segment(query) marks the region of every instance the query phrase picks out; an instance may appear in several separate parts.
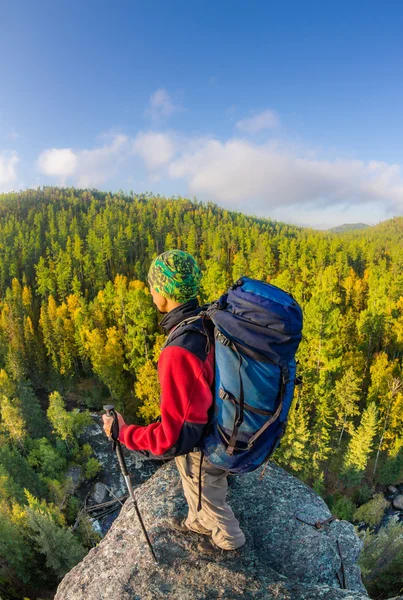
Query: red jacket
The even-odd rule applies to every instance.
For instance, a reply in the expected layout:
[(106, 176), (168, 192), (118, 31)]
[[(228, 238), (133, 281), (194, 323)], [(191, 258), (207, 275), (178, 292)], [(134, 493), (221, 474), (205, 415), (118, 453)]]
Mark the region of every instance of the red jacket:
[[(160, 403), (161, 407), (161, 417), (159, 422), (152, 423), (147, 426), (125, 425), (120, 429), (119, 440), (129, 449), (160, 458), (169, 458), (190, 452), (199, 443), (208, 420), (208, 412), (213, 400), (212, 389), (214, 378), (214, 343), (209, 344), (200, 320), (193, 324), (194, 329), (181, 332), (179, 328), (177, 333), (161, 353), (158, 364), (158, 373), (161, 389)], [(201, 311), (196, 300), (192, 300), (174, 309), (163, 318), (161, 325), (167, 334), (185, 318), (196, 315)]]

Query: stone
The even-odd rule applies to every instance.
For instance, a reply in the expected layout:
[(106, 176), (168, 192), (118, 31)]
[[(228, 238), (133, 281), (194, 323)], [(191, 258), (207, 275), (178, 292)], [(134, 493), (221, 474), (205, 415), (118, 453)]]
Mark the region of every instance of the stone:
[(399, 494), (398, 496), (393, 499), (392, 503), (393, 507), (397, 510), (403, 510), (403, 494)]
[(54, 600), (216, 600), (220, 599), (235, 600), (368, 600), (357, 562), (362, 544), (350, 522), (335, 520), (318, 528), (313, 524), (328, 519), (331, 515), (324, 501), (306, 485), (273, 463), (268, 465), (264, 479), (260, 481), (256, 472), (238, 477), (229, 477), (229, 501), (239, 519), (247, 540), (246, 546), (236, 551), (217, 551), (215, 556), (203, 555), (197, 552), (197, 544), (203, 538), (196, 534), (180, 533), (170, 528), (169, 521), (173, 515), (186, 515), (186, 506), (179, 477), (173, 462), (158, 469), (150, 479), (135, 490), (135, 496), (159, 561), (158, 565), (154, 564), (147, 547), (131, 499), (127, 501), (105, 537), (65, 577), (59, 585)]
[(94, 487), (94, 489), (91, 495), (91, 497), (94, 501), (95, 504), (100, 504), (104, 502), (108, 499), (109, 495), (109, 493), (105, 485), (101, 482), (97, 482)]
[(80, 466), (71, 466), (66, 473), (66, 478), (70, 477), (72, 479), (74, 487), (77, 487), (81, 482), (81, 476), (82, 470)]
[(395, 494), (399, 491), (398, 490), (395, 486), (391, 485), (389, 485), (387, 489), (388, 489), (388, 490), (391, 494)]

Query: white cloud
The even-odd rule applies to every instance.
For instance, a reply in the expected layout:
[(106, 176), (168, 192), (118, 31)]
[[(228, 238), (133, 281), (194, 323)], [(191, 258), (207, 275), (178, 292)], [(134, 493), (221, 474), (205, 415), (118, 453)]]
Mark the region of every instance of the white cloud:
[(117, 173), (119, 165), (124, 159), (128, 152), (127, 144), (128, 138), (123, 135), (114, 135), (112, 136), (105, 136), (111, 140), (103, 146), (97, 148), (74, 151), (68, 148), (64, 149), (57, 149), (53, 148), (42, 152), (38, 158), (37, 165), (40, 171), (48, 176), (58, 178), (60, 184), (64, 184), (68, 178), (76, 185), (80, 187), (93, 187), (101, 185), (107, 181)]
[(77, 156), (71, 148), (60, 149), (52, 148), (42, 152), (39, 157), (37, 163), (40, 170), (46, 175), (54, 177), (58, 177), (63, 181), (75, 173), (78, 161)]
[(83, 150), (78, 153), (77, 185), (80, 187), (94, 187), (102, 185), (114, 176), (119, 170), (120, 165), (123, 163), (128, 154), (128, 137), (124, 135), (121, 134), (112, 136), (111, 141), (100, 148), (96, 148), (89, 150)]
[(299, 147), (299, 155), (292, 149), (288, 149), (275, 143), (253, 144), (244, 140), (235, 138), (224, 142), (213, 139), (200, 141), (199, 146), (191, 151), (186, 151), (171, 163), (168, 170), (170, 177), (183, 179), (188, 183), (189, 194), (217, 202), (228, 207), (269, 216), (273, 209), (296, 205), (309, 208), (342, 205), (350, 206), (373, 202), (382, 204), (384, 211), (389, 208), (403, 212), (403, 180), (401, 166), (383, 163), (341, 159), (331, 161), (321, 157), (313, 158), (310, 151), (305, 154)]
[(236, 123), (236, 127), (240, 130), (247, 133), (252, 134), (258, 133), (265, 130), (275, 128), (279, 123), (279, 118), (276, 112), (270, 110), (266, 110), (249, 118), (241, 119)]
[[(374, 161), (352, 160), (348, 158), (329, 159), (324, 151), (313, 150), (298, 144), (274, 141), (258, 143), (235, 137), (222, 141), (212, 137), (185, 136), (173, 131), (166, 132), (156, 130), (146, 132), (140, 131), (133, 140), (121, 134), (109, 137), (103, 146), (90, 149), (73, 151), (65, 148), (65, 154), (57, 154), (55, 148), (42, 153), (40, 164), (47, 166), (45, 173), (62, 178), (69, 177), (72, 183), (81, 187), (99, 187), (118, 174), (124, 182), (135, 171), (137, 181), (145, 181), (143, 173), (136, 172), (133, 156), (138, 156), (143, 160), (148, 178), (146, 182), (162, 193), (174, 186), (199, 199), (213, 201), (228, 208), (262, 216), (269, 216), (286, 221), (323, 227), (350, 221), (374, 222), (403, 212), (403, 174), (401, 165)], [(159, 190), (153, 186), (162, 186)]]
[(19, 155), (14, 151), (5, 151), (0, 153), (0, 192), (6, 192), (11, 191), (18, 188), (17, 181), (17, 176), (16, 167), (19, 161)]
[(150, 131), (146, 133), (142, 132), (138, 133), (133, 143), (132, 148), (134, 153), (142, 158), (149, 169), (154, 169), (159, 168), (168, 163), (175, 153), (175, 144), (171, 136), (167, 134)]
[(158, 88), (152, 95), (150, 99), (149, 105), (146, 112), (154, 119), (157, 120), (163, 117), (167, 117), (176, 112), (183, 110), (179, 104), (175, 104), (172, 99), (169, 93), (164, 88)]

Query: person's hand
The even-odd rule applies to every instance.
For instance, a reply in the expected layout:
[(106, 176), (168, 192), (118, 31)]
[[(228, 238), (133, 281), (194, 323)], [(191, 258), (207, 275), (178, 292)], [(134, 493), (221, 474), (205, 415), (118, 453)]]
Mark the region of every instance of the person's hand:
[[(108, 438), (111, 437), (111, 430), (113, 422), (113, 418), (111, 415), (110, 417), (103, 413), (102, 418), (104, 423), (103, 428)], [(116, 411), (116, 412), (118, 419), (119, 430), (120, 430), (122, 426), (126, 424), (122, 416), (119, 412)]]

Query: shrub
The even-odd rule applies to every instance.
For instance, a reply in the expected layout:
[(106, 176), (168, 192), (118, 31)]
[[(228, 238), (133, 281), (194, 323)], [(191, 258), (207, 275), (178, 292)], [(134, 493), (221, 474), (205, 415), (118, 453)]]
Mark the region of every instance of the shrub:
[(391, 519), (386, 527), (382, 527), (378, 533), (366, 534), (364, 541), (364, 546), (359, 561), (361, 567), (364, 583), (371, 598), (383, 599), (392, 597), (400, 594), (403, 586), (403, 572), (402, 568), (403, 560), (403, 523), (398, 523), (396, 519)]
[(330, 503), (330, 507), (332, 514), (340, 519), (352, 521), (354, 512), (356, 507), (350, 498), (343, 496), (333, 499)]
[(391, 457), (387, 457), (380, 467), (376, 478), (377, 482), (383, 485), (391, 485), (398, 484), (403, 482), (403, 449), (401, 449), (399, 453), (395, 456)]
[(86, 463), (85, 466), (85, 478), (90, 479), (96, 476), (102, 468), (102, 466), (100, 462), (94, 457), (90, 457)]
[(355, 489), (352, 495), (352, 498), (355, 504), (359, 506), (366, 503), (370, 500), (371, 500), (373, 495), (373, 491), (371, 489), (367, 484), (363, 484)]
[(379, 525), (383, 517), (385, 509), (388, 505), (388, 501), (384, 498), (383, 494), (380, 493), (375, 495), (373, 499), (359, 507), (354, 513), (354, 521), (364, 521), (368, 525), (372, 527)]

